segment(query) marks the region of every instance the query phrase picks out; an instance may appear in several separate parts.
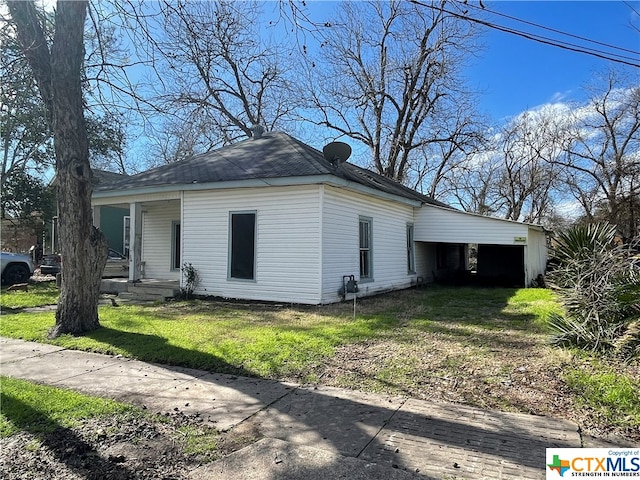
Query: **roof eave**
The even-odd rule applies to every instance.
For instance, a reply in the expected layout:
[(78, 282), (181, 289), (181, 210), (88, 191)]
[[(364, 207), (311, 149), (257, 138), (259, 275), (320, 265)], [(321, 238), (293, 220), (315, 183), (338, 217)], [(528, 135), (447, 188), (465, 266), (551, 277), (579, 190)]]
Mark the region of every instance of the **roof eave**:
[(456, 212), (456, 213), (466, 215), (473, 216), (505, 222), (509, 223), (513, 223), (527, 226), (536, 230), (542, 231), (546, 231), (542, 225), (519, 221), (515, 220), (507, 219), (497, 217), (482, 215), (477, 213), (471, 212), (467, 212), (462, 210), (454, 209), (450, 207), (445, 207), (437, 205), (429, 205), (435, 208)]
[(377, 197), (416, 207), (422, 206), (423, 202), (377, 190), (373, 188), (329, 174), (319, 175), (292, 177), (258, 178), (254, 179), (203, 183), (179, 184), (169, 184), (153, 186), (126, 188), (110, 190), (94, 190), (92, 198), (96, 200), (123, 197), (182, 191), (217, 190), (237, 188), (249, 188), (275, 186), (290, 186), (326, 184), (342, 188), (346, 188), (360, 193)]

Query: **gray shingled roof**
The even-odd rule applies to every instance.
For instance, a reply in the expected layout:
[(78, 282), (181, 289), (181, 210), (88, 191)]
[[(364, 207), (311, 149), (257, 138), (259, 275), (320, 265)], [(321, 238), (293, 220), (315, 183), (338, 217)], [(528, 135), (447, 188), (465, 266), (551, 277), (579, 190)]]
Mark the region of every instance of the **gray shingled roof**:
[(378, 174), (349, 163), (336, 166), (324, 158), (323, 153), (286, 134), (278, 132), (269, 132), (259, 138), (247, 140), (177, 162), (165, 165), (109, 183), (104, 180), (94, 187), (94, 192), (109, 191), (126, 191), (131, 189), (166, 186), (260, 179), (331, 175), (387, 193), (422, 202), (442, 206), (446, 205)]
[(117, 182), (121, 182), (129, 176), (117, 173), (98, 169), (92, 169), (94, 180), (95, 185), (104, 184), (112, 184)]

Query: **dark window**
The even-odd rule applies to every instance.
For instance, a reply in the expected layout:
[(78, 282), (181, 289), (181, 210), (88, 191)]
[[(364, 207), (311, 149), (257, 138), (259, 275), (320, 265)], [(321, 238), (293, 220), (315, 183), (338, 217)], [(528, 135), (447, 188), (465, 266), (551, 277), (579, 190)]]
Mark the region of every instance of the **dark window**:
[(230, 278), (255, 280), (255, 227), (256, 213), (231, 213), (231, 220), (230, 245)]
[(415, 261), (414, 238), (414, 224), (408, 224), (406, 233), (407, 241), (407, 269), (409, 273), (415, 273)]
[(174, 222), (172, 230), (172, 262), (171, 267), (174, 271), (181, 268), (181, 226), (179, 222)]
[(359, 221), (359, 241), (360, 263), (360, 279), (372, 279), (372, 220), (367, 218), (361, 218)]

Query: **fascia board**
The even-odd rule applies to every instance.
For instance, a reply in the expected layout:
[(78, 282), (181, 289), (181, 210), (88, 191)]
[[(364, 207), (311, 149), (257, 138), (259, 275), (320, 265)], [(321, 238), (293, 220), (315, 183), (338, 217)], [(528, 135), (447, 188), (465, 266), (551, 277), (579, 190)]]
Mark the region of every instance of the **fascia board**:
[(425, 205), (430, 208), (435, 208), (452, 212), (459, 214), (478, 217), (503, 222), (521, 225), (524, 225), (535, 230), (545, 231), (544, 227), (540, 225), (513, 220), (483, 215), (471, 212), (467, 212), (462, 210), (452, 209), (447, 208), (436, 205)]
[(95, 200), (143, 195), (181, 191), (220, 190), (238, 188), (250, 188), (272, 186), (292, 186), (325, 184), (348, 189), (369, 195), (417, 207), (422, 206), (421, 202), (385, 192), (331, 175), (318, 175), (314, 176), (286, 177), (242, 180), (221, 182), (164, 185), (103, 191), (94, 191), (92, 197)]

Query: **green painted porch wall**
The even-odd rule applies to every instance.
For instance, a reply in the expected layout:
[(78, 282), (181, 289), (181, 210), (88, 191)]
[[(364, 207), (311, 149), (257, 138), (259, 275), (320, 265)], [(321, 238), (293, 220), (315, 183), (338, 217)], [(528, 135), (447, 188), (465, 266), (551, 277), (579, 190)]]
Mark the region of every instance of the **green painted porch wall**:
[(124, 230), (124, 223), (123, 218), (129, 215), (129, 210), (115, 207), (105, 206), (101, 207), (100, 220), (100, 228), (107, 238), (108, 240), (109, 247), (119, 252), (124, 253), (124, 240), (123, 236)]

